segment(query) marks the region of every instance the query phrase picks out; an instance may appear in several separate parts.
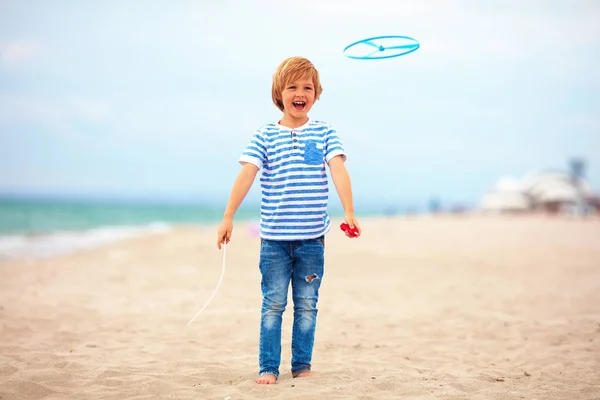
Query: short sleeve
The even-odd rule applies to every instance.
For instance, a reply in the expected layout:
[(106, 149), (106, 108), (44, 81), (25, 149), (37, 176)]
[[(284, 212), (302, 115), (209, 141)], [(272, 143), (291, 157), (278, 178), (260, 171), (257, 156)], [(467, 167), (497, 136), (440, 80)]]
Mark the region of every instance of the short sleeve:
[(325, 159), (327, 163), (336, 156), (341, 155), (344, 162), (346, 161), (346, 154), (344, 150), (343, 145), (335, 129), (330, 127), (326, 135), (325, 144)]
[(265, 144), (264, 138), (260, 130), (256, 132), (238, 160), (240, 164), (249, 163), (253, 164), (260, 169), (266, 164), (267, 160), (267, 150)]

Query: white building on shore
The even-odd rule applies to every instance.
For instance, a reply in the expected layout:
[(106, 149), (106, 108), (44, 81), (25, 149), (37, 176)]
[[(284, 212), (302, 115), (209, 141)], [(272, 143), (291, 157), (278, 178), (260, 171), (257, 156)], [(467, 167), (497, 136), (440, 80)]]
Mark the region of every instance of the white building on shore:
[(493, 190), (484, 195), (480, 204), (480, 209), (485, 212), (502, 213), (529, 213), (533, 212), (562, 213), (573, 213), (583, 208), (588, 212), (598, 208), (597, 199), (593, 195), (589, 183), (583, 179), (574, 180), (568, 173), (559, 171), (530, 172), (520, 179), (509, 177), (504, 177), (498, 180)]

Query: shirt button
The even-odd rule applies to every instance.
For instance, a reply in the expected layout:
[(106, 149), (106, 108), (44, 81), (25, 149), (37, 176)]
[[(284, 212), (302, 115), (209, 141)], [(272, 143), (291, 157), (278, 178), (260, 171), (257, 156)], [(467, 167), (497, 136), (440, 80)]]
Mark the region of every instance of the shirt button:
[(297, 146), (293, 146), (294, 149), (297, 149)]
[(293, 139), (293, 142), (297, 142), (297, 139)]
[(293, 134), (291, 135), (296, 136), (296, 133), (294, 132), (291, 133)]

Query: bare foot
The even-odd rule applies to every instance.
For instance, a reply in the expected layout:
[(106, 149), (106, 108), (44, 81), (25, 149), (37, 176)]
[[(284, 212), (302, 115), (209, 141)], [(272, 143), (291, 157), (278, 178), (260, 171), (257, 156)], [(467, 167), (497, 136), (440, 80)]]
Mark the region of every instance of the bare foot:
[(297, 375), (296, 378), (306, 377), (313, 376), (313, 373), (309, 371), (304, 371), (306, 372), (303, 372)]
[(275, 384), (277, 380), (278, 379), (274, 376), (276, 375), (269, 374), (265, 374), (257, 379), (256, 380), (255, 382), (259, 384)]

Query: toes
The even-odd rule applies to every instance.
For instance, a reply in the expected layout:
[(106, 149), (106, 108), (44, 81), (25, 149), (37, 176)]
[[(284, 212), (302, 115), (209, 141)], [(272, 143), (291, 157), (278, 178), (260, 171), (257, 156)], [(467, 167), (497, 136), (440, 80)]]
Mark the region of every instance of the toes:
[(275, 384), (276, 382), (276, 380), (270, 379), (258, 379), (254, 381), (258, 384)]

